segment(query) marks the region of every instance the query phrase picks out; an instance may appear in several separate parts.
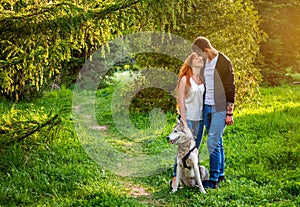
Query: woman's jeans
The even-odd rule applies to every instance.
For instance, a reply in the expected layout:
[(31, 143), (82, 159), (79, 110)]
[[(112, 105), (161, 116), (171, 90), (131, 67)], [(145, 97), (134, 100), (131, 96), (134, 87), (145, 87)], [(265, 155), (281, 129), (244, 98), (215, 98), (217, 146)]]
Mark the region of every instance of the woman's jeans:
[(222, 137), (225, 127), (226, 114), (226, 110), (224, 111), (217, 112), (215, 106), (205, 105), (204, 106), (204, 114), (203, 119), (206, 130), (208, 133), (208, 138), (207, 142), (208, 148), (210, 155), (210, 177), (209, 179), (213, 181), (218, 181), (219, 176), (224, 176), (225, 160), (224, 150)]
[(196, 146), (198, 150), (199, 148), (199, 147), (201, 143), (203, 135), (203, 129), (204, 127), (203, 120), (197, 121), (193, 121), (187, 120), (188, 127), (192, 130), (193, 135), (196, 136)]
[[(204, 126), (203, 121), (204, 120), (196, 121), (187, 120), (188, 127), (190, 128), (194, 136), (196, 136), (196, 146), (198, 150), (199, 148), (199, 147), (201, 143), (203, 135), (203, 130)], [(177, 161), (177, 157), (176, 156), (175, 163), (173, 172), (173, 176), (176, 176)]]

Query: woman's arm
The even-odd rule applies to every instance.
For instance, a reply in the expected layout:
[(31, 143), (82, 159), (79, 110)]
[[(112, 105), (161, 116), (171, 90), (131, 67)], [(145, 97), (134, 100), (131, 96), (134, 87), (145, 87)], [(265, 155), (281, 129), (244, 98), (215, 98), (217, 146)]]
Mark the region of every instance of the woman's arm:
[(179, 83), (178, 90), (178, 100), (179, 110), (181, 117), (182, 120), (185, 126), (188, 126), (186, 116), (185, 100), (186, 96), (186, 86), (187, 88), (186, 81), (186, 76), (183, 76), (180, 81)]

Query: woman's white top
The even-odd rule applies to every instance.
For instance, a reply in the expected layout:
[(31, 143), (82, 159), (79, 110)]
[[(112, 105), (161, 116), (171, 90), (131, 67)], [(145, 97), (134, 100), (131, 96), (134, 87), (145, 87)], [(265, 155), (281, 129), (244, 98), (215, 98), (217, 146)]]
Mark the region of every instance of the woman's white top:
[(204, 89), (204, 84), (202, 84), (198, 85), (190, 76), (190, 81), (191, 85), (189, 93), (189, 95), (185, 100), (186, 116), (187, 120), (196, 121), (202, 120), (203, 118), (203, 96), (205, 88)]

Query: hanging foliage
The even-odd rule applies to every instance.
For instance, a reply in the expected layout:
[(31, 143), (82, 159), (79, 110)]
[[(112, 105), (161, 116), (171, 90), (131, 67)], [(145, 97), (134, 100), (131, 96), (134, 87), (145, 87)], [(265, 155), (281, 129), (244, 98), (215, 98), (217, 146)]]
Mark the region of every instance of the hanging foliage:
[(56, 75), (60, 73), (64, 70), (71, 70), (75, 67), (83, 64), (84, 60), (101, 45), (105, 44), (110, 40), (123, 34), (144, 30), (157, 30), (162, 31), (167, 30), (166, 25), (171, 22), (176, 26), (176, 17), (183, 13), (184, 9), (190, 7), (194, 1), (174, 0), (167, 3), (162, 0), (155, 1), (149, 0), (136, 0), (100, 1), (95, 0), (89, 1), (81, 0), (51, 1), (40, 0), (36, 1), (30, 0), (26, 1), (18, 0), (5, 0), (0, 3), (0, 52), (0, 92), (8, 97), (18, 99), (22, 96), (31, 95), (41, 90), (44, 85)]

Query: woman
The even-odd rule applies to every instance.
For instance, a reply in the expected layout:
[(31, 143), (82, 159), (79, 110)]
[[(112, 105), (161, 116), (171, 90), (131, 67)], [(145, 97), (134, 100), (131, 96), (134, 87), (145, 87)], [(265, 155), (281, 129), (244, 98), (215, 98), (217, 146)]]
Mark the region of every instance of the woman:
[(200, 76), (200, 72), (204, 67), (205, 60), (201, 55), (200, 57), (197, 53), (193, 53), (188, 56), (179, 73), (179, 78), (178, 83), (176, 88), (177, 92), (177, 99), (179, 111), (183, 123), (191, 129), (193, 133), (197, 138), (196, 143), (197, 148), (199, 148), (201, 142), (203, 131), (203, 96), (205, 88), (201, 77)]
[[(181, 68), (178, 74), (179, 78), (176, 89), (177, 93), (177, 100), (180, 117), (183, 121), (184, 125), (190, 128), (194, 136), (196, 136), (196, 147), (199, 148), (202, 139), (203, 131), (203, 96), (205, 89), (202, 79), (200, 76), (200, 71), (204, 68), (205, 60), (203, 56), (200, 56), (194, 52), (188, 56), (185, 62)], [(176, 170), (176, 161), (175, 163), (171, 187), (172, 189), (175, 182)]]

